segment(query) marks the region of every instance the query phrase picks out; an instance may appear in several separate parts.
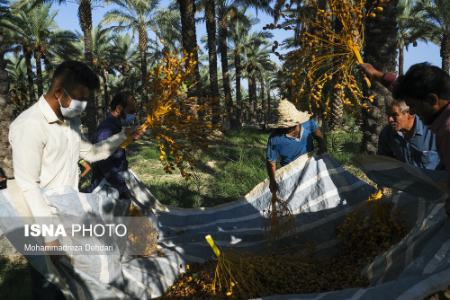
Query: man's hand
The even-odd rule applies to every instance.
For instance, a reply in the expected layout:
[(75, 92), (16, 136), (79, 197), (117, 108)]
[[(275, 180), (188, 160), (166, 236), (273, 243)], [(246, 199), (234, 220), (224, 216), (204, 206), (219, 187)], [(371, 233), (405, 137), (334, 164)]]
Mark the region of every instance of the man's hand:
[(317, 154), (318, 155), (322, 155), (327, 152), (327, 149), (325, 143), (320, 143), (318, 147)]
[(271, 179), (269, 187), (271, 192), (274, 194), (275, 193), (279, 190), (279, 187), (277, 182), (276, 181), (272, 181)]
[(125, 132), (127, 136), (130, 136), (134, 139), (132, 140), (137, 140), (141, 138), (144, 135), (145, 131), (144, 129), (140, 128), (135, 129), (127, 128), (126, 127)]
[(80, 163), (81, 165), (84, 169), (80, 175), (81, 178), (82, 176), (82, 178), (86, 176), (91, 170), (91, 168), (90, 164), (83, 160), (81, 160)]
[(372, 65), (368, 63), (364, 63), (359, 65), (363, 73), (371, 80), (376, 80), (381, 81), (384, 75), (384, 73), (378, 70)]

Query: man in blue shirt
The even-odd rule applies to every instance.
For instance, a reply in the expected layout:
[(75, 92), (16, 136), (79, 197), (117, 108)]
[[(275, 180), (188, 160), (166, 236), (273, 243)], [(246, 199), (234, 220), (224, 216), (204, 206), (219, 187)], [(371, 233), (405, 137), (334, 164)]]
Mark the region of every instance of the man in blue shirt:
[(435, 135), (426, 127), (418, 116), (410, 112), (409, 108), (404, 101), (393, 101), (387, 108), (388, 125), (382, 131), (379, 138), (378, 150), (377, 154), (391, 157), (414, 166), (421, 168), (433, 170), (443, 169), (437, 150)]
[(313, 139), (316, 139), (319, 147), (318, 154), (325, 152), (325, 145), (322, 134), (319, 127), (315, 121), (311, 119), (309, 114), (297, 110), (294, 104), (286, 100), (281, 100), (277, 109), (277, 123), (270, 126), (276, 130), (270, 135), (267, 146), (266, 160), (267, 171), (269, 176), (271, 193), (275, 193), (278, 189), (278, 185), (275, 179), (276, 164), (279, 159), (281, 166), (285, 166), (296, 159), (300, 156), (314, 150)]
[[(111, 112), (107, 118), (99, 125), (95, 134), (93, 142), (96, 143), (106, 139), (111, 136), (121, 131), (123, 126), (129, 126), (134, 122), (136, 111), (136, 104), (133, 96), (130, 92), (124, 91), (116, 94), (111, 102), (110, 107)], [(109, 184), (118, 190), (121, 198), (130, 199), (131, 195), (121, 172), (128, 170), (128, 163), (126, 157), (126, 153), (125, 149), (119, 148), (108, 159), (97, 162), (92, 165), (92, 179), (90, 189), (90, 191), (94, 190), (100, 183), (103, 179), (107, 180)]]

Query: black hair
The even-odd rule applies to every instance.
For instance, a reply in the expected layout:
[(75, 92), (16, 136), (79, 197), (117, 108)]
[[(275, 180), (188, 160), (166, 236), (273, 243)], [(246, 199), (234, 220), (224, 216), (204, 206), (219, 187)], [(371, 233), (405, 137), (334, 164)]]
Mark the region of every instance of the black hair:
[(413, 98), (421, 100), (426, 98), (428, 94), (432, 93), (436, 94), (439, 98), (450, 101), (450, 75), (440, 68), (429, 64), (430, 63), (421, 63), (411, 66), (405, 75), (399, 77), (394, 87), (393, 94), (394, 98), (399, 99)]
[(86, 87), (92, 90), (97, 90), (100, 85), (99, 78), (90, 67), (86, 64), (82, 62), (69, 60), (64, 62), (57, 66), (56, 70), (54, 72), (52, 80), (52, 87), (56, 80), (60, 80), (60, 85), (69, 93), (79, 86), (81, 85)]
[(112, 100), (110, 104), (110, 108), (112, 112), (113, 111), (117, 108), (116, 107), (120, 105), (121, 107), (125, 109), (127, 106), (129, 102), (129, 100), (132, 95), (133, 94), (129, 91), (121, 91), (117, 93), (116, 93)]

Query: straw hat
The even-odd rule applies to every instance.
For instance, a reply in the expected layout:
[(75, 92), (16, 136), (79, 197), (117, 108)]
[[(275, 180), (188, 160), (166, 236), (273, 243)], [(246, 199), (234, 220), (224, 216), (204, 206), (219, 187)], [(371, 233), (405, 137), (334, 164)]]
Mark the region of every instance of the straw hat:
[(271, 128), (287, 128), (292, 127), (310, 120), (311, 114), (297, 110), (294, 104), (283, 98), (279, 103), (276, 113), (276, 123), (267, 125)]

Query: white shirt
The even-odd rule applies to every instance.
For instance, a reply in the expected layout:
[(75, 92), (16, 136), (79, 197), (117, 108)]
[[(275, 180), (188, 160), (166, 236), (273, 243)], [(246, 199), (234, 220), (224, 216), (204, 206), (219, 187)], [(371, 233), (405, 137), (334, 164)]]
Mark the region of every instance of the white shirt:
[(80, 158), (89, 162), (93, 162), (106, 159), (115, 151), (126, 138), (126, 135), (122, 132), (94, 145), (88, 142), (82, 135), (80, 129), (81, 122), (79, 118), (60, 121), (57, 116), (43, 96), (37, 102), (18, 116), (10, 125), (9, 140), (12, 147), (14, 176), (34, 217), (48, 217), (52, 214), (43, 194), (43, 189), (50, 189), (68, 187), (78, 191), (78, 162)]

